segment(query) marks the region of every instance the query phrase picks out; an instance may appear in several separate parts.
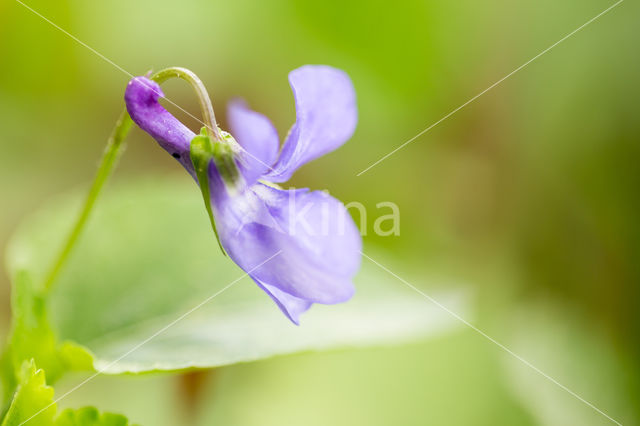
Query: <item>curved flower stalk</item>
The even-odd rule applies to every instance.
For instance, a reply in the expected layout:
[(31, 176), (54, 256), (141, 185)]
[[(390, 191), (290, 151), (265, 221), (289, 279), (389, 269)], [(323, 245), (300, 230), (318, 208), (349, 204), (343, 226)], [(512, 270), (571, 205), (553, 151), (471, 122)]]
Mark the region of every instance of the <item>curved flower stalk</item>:
[(361, 239), (358, 231), (342, 203), (323, 192), (304, 189), (284, 190), (273, 184), (287, 181), (300, 166), (337, 148), (347, 141), (354, 132), (357, 120), (355, 93), (349, 77), (342, 71), (326, 66), (306, 66), (293, 70), (288, 77), (295, 97), (296, 119), (280, 151), (277, 131), (266, 117), (249, 109), (243, 101), (234, 101), (229, 105), (228, 116), (233, 136), (216, 128), (216, 135), (206, 128), (197, 136), (159, 104), (158, 99), (164, 96), (158, 84), (145, 77), (136, 77), (130, 81), (125, 93), (127, 109), (134, 122), (152, 137), (185, 168), (201, 186), (215, 231), (221, 245), (234, 262), (239, 266), (272, 298), (287, 317), (298, 325), (300, 315), (314, 303), (333, 304), (347, 301), (354, 292), (352, 279), (359, 269)]

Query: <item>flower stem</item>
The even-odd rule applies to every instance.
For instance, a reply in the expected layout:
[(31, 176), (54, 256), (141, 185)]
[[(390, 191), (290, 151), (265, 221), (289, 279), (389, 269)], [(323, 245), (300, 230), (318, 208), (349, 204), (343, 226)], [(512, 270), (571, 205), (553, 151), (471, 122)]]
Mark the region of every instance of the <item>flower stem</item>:
[(45, 291), (49, 290), (60, 272), (78, 238), (80, 235), (100, 192), (113, 169), (124, 147), (124, 140), (128, 133), (133, 123), (128, 113), (125, 109), (120, 116), (113, 131), (108, 141), (97, 171), (93, 182), (90, 188), (81, 211), (57, 258), (46, 277), (43, 287)]
[(159, 71), (149, 78), (160, 84), (171, 78), (177, 77), (189, 83), (195, 92), (199, 101), (204, 123), (210, 134), (218, 141), (223, 141), (224, 139), (217, 125), (214, 112), (209, 95), (204, 85), (198, 76), (188, 69), (179, 67), (171, 67)]

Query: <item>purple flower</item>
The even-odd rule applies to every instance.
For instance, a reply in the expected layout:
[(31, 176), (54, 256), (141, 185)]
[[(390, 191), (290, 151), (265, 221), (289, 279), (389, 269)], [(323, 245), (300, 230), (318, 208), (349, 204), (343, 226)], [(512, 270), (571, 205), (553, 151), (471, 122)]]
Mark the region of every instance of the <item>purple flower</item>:
[[(233, 136), (223, 132), (224, 141), (233, 153), (233, 164), (238, 172), (232, 185), (217, 161), (209, 160), (208, 173), (210, 203), (220, 241), (227, 253), (276, 303), (293, 322), (298, 324), (300, 315), (314, 303), (331, 304), (347, 301), (354, 292), (352, 281), (360, 266), (361, 237), (342, 203), (323, 192), (305, 189), (283, 190), (270, 182), (286, 182), (300, 166), (339, 147), (352, 136), (357, 122), (357, 110), (353, 86), (348, 76), (342, 71), (326, 66), (307, 65), (292, 71), (288, 77), (295, 97), (296, 119), (280, 151), (278, 133), (266, 117), (249, 109), (241, 100), (229, 104), (228, 117)], [(190, 157), (190, 144), (196, 135), (161, 106), (157, 100), (164, 95), (156, 83), (144, 77), (137, 77), (130, 81), (125, 94), (127, 109), (133, 120), (168, 152), (198, 181), (198, 175)]]

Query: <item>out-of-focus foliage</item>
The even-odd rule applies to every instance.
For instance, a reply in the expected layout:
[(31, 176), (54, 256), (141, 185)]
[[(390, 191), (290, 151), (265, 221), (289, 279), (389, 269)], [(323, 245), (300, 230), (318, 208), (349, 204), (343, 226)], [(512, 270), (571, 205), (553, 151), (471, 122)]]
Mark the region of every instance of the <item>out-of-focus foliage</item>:
[(127, 426), (131, 423), (123, 415), (109, 413), (101, 413), (94, 407), (84, 407), (76, 410), (72, 409), (66, 409), (57, 416), (57, 405), (54, 400), (54, 389), (46, 384), (45, 371), (36, 367), (36, 363), (32, 360), (24, 362), (19, 371), (18, 378), (18, 387), (12, 399), (11, 403), (3, 420), (2, 426), (19, 426), (25, 424), (40, 426)]
[(14, 275), (12, 290), (12, 327), (9, 338), (8, 344), (4, 349), (0, 362), (2, 367), (1, 374), (4, 390), (3, 400), (10, 398), (10, 393), (20, 382), (20, 377), (25, 375), (24, 363), (32, 359), (39, 368), (45, 370), (50, 383), (54, 382), (63, 374), (68, 371), (79, 370), (90, 370), (92, 366), (91, 355), (82, 348), (71, 342), (59, 342), (50, 322), (48, 311), (48, 300), (36, 286), (29, 272), (23, 269)]
[[(406, 269), (474, 285), (481, 329), (507, 344), (514, 333), (526, 341), (530, 329), (515, 319), (522, 307), (557, 307), (548, 333), (571, 323), (566, 344), (607, 346), (597, 358), (580, 357), (581, 374), (562, 376), (564, 385), (582, 392), (595, 405), (623, 423), (639, 418), (638, 406), (623, 402), (640, 400), (640, 316), (637, 306), (640, 295), (640, 235), (638, 113), (640, 52), (637, 48), (639, 3), (626, 1), (362, 176), (357, 173), (611, 5), (614, 1), (397, 1), (392, 6), (376, 2), (222, 1), (196, 0), (173, 2), (159, 0), (92, 2), (30, 0), (28, 4), (135, 75), (170, 65), (188, 66), (200, 75), (211, 90), (219, 119), (224, 124), (224, 103), (233, 96), (245, 96), (256, 109), (271, 117), (282, 135), (293, 121), (292, 97), (287, 94), (286, 72), (304, 63), (327, 63), (348, 71), (359, 95), (360, 123), (354, 139), (335, 153), (302, 168), (294, 184), (328, 189), (343, 201), (361, 200), (375, 216), (378, 201), (395, 201), (401, 209), (401, 237), (366, 237), (394, 251), (397, 257), (387, 266), (403, 277)], [(202, 398), (210, 420), (245, 419), (256, 405), (267, 419), (288, 418), (291, 397), (318, 402), (332, 408), (334, 424), (363, 424), (370, 416), (386, 420), (401, 412), (407, 424), (527, 424), (568, 418), (548, 406), (575, 400), (548, 381), (538, 382), (525, 399), (521, 389), (531, 382), (521, 363), (503, 368), (503, 352), (472, 333), (408, 347), (289, 357), (221, 370), (214, 390)], [(23, 215), (42, 205), (48, 197), (87, 183), (121, 105), (127, 76), (11, 0), (0, 2), (0, 151), (0, 241), (4, 241)], [(131, 385), (103, 380), (89, 391), (69, 396), (69, 407), (92, 403), (107, 390), (123, 398), (103, 408), (137, 414), (136, 422), (181, 424), (171, 401), (180, 388), (168, 379), (144, 378)], [(177, 166), (141, 132), (134, 132), (116, 179), (125, 183), (137, 175), (166, 175)], [(170, 99), (196, 115), (198, 109), (187, 88), (176, 83), (166, 87)], [(538, 341), (548, 350), (550, 374), (556, 374), (555, 363), (569, 363), (576, 358), (541, 337)], [(618, 368), (623, 378), (603, 389), (599, 377)], [(580, 423), (590, 407), (576, 405), (571, 423)], [(3, 275), (5, 310), (8, 319), (8, 280)], [(516, 346), (526, 360), (532, 345)], [(172, 412), (164, 417), (152, 410), (159, 405)], [(540, 394), (557, 395), (554, 401), (535, 399)], [(194, 130), (200, 125), (176, 111)], [(390, 401), (380, 405), (378, 391)], [(610, 404), (610, 395), (623, 395)]]
[[(633, 361), (626, 354), (615, 350), (603, 334), (601, 326), (584, 327), (587, 318), (574, 312), (568, 312), (549, 305), (523, 306), (512, 325), (513, 335), (507, 342), (516, 353), (527, 354), (527, 360), (561, 383), (571, 383), (571, 391), (587, 401), (597, 401), (607, 415), (615, 415), (615, 420), (626, 425), (637, 424), (639, 420), (633, 409), (635, 395), (622, 391), (628, 381), (627, 372)], [(504, 358), (511, 380), (512, 387), (538, 422), (544, 425), (564, 425), (569, 424), (592, 425), (606, 424), (608, 420), (595, 410), (584, 410), (586, 404), (558, 387), (553, 391), (548, 388), (548, 379), (529, 369), (523, 369), (521, 362), (505, 354)]]
[(94, 407), (84, 407), (76, 410), (72, 409), (65, 409), (56, 419), (55, 426), (127, 426), (130, 424), (126, 417), (122, 415), (110, 413), (102, 413)]

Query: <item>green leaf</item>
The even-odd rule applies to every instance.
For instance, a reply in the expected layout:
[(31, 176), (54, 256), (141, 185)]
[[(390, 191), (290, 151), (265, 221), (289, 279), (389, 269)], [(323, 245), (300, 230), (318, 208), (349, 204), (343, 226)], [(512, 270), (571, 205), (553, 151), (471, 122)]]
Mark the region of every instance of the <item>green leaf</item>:
[[(366, 259), (356, 281), (357, 293), (349, 303), (332, 306), (316, 305), (304, 316), (300, 328), (291, 324), (264, 293), (229, 259), (220, 254), (197, 189), (186, 176), (180, 183), (160, 179), (113, 188), (101, 201), (51, 296), (51, 319), (59, 336), (88, 348), (95, 355), (94, 368), (108, 374), (133, 373), (206, 368), (261, 359), (280, 354), (340, 347), (392, 344), (419, 339), (450, 330), (458, 322)], [(36, 277), (42, 277), (48, 253), (52, 252), (73, 218), (77, 203), (71, 197), (48, 207), (23, 225), (8, 249), (8, 268), (14, 276), (21, 270), (28, 270)], [(458, 293), (435, 296), (464, 316), (465, 303)], [(384, 256), (375, 253), (374, 258), (384, 263), (389, 263)]]
[(86, 407), (78, 409), (65, 409), (56, 418), (57, 405), (54, 399), (54, 389), (46, 384), (45, 373), (43, 369), (37, 369), (34, 360), (23, 361), (17, 376), (18, 382), (17, 389), (13, 396), (11, 403), (3, 420), (1, 426), (19, 426), (28, 422), (29, 426), (129, 426), (127, 418), (119, 414), (101, 413), (94, 407)]
[(37, 369), (34, 360), (23, 362), (17, 375), (18, 386), (11, 403), (2, 423), (2, 426), (16, 426), (20, 425), (24, 422), (29, 421), (29, 426), (46, 426), (53, 425), (53, 421), (56, 411), (56, 406), (53, 401), (54, 389), (46, 385), (44, 370)]
[(85, 407), (78, 409), (66, 409), (60, 413), (55, 422), (55, 426), (129, 426), (129, 421), (125, 416), (117, 414), (107, 413), (101, 413), (94, 407)]

